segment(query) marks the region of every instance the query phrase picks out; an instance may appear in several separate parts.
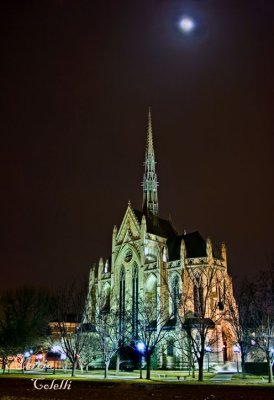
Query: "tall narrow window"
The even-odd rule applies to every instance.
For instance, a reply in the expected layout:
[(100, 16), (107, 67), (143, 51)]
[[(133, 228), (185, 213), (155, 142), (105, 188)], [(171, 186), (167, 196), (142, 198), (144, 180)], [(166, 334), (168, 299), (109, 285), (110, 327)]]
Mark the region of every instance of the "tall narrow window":
[(177, 319), (178, 315), (179, 298), (179, 280), (178, 276), (176, 276), (173, 281), (172, 290), (172, 298), (173, 302), (172, 307), (172, 311), (175, 319)]
[(119, 314), (119, 328), (121, 341), (123, 342), (125, 329), (125, 271), (123, 266), (121, 269), (120, 275), (120, 279), (119, 298), (119, 307), (120, 305)]
[(134, 265), (132, 275), (132, 333), (134, 338), (137, 338), (138, 334), (138, 269), (137, 265)]
[(106, 260), (104, 267), (104, 273), (107, 273), (108, 271), (108, 260)]
[(166, 249), (164, 246), (162, 254), (163, 260), (163, 262), (167, 262), (167, 254)]
[(147, 279), (145, 286), (146, 291), (145, 292), (145, 299), (146, 303), (150, 308), (154, 319), (158, 318), (157, 317), (157, 279), (155, 275), (151, 273)]
[(174, 341), (173, 339), (169, 339), (167, 343), (167, 356), (173, 357), (174, 355)]
[(204, 306), (205, 308), (204, 299), (204, 290), (202, 285), (200, 282), (199, 291), (199, 305), (200, 315), (204, 316)]
[(198, 315), (199, 313), (199, 292), (198, 287), (196, 283), (194, 283), (193, 286), (194, 308), (194, 313)]
[(219, 310), (224, 310), (224, 301), (223, 299), (225, 298), (225, 294), (226, 290), (225, 282), (224, 280), (223, 287), (223, 294), (221, 291), (221, 286), (220, 288), (221, 283), (219, 283), (218, 290), (219, 299), (218, 306)]
[(101, 308), (102, 313), (107, 314), (110, 312), (110, 286), (107, 284), (105, 284), (105, 285), (102, 292), (102, 310)]
[(194, 283), (193, 286), (194, 305), (194, 313), (196, 313), (198, 315), (203, 315), (204, 309), (203, 289), (201, 282), (199, 285), (196, 283)]

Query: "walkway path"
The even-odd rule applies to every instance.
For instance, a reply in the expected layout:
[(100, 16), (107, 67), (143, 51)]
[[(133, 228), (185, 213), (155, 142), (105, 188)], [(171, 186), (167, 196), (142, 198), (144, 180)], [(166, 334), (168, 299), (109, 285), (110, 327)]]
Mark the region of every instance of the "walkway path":
[(231, 381), (233, 374), (234, 373), (227, 373), (219, 372), (221, 373), (217, 373), (213, 378), (210, 379), (213, 381)]

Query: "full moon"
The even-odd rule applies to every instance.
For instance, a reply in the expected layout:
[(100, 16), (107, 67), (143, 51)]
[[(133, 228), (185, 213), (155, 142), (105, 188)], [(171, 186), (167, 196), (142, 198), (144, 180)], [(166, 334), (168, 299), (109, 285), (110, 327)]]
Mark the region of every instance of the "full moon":
[(192, 18), (188, 17), (183, 17), (179, 23), (179, 26), (182, 31), (186, 33), (188, 33), (192, 31), (194, 29), (195, 25), (195, 24)]

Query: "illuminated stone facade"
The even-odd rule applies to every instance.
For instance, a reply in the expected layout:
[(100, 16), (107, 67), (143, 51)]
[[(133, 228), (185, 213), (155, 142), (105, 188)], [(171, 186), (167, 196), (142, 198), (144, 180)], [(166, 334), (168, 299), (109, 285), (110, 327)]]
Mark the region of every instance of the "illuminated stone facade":
[[(118, 299), (120, 309), (129, 303), (132, 311), (138, 313), (138, 302), (158, 297), (168, 313), (172, 316), (168, 334), (158, 347), (158, 366), (167, 368), (186, 367), (188, 362), (188, 354), (173, 343), (181, 335), (182, 342), (186, 341), (186, 336), (183, 331), (182, 326), (185, 317), (199, 318), (199, 295), (204, 298), (206, 310), (204, 316), (213, 323), (207, 335), (207, 343), (210, 347), (210, 363), (221, 363), (232, 360), (234, 356), (232, 349), (235, 342), (229, 323), (229, 314), (226, 308), (225, 296), (233, 296), (231, 279), (228, 274), (226, 248), (224, 244), (219, 247), (212, 245), (210, 239), (204, 240), (198, 232), (186, 233), (179, 235), (171, 221), (160, 218), (158, 212), (157, 178), (155, 168), (155, 158), (153, 145), (151, 116), (149, 111), (148, 133), (143, 184), (143, 203), (142, 210), (137, 210), (129, 203), (120, 226), (113, 226), (111, 257), (106, 260), (100, 259), (99, 264), (91, 267), (89, 286), (90, 293), (100, 292), (105, 293), (106, 303), (112, 307), (114, 297)], [(138, 315), (132, 316), (132, 328), (133, 336), (138, 338)], [(209, 287), (207, 287), (207, 271), (215, 271)], [(89, 305), (91, 315), (94, 302), (90, 300)], [(201, 291), (200, 286), (205, 286)]]

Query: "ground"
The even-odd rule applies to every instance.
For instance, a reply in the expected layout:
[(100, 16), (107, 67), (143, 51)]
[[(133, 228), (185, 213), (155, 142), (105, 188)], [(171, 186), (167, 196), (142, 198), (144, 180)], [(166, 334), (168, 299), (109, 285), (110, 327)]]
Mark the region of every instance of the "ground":
[[(259, 385), (251, 382), (237, 384), (232, 382), (217, 384), (208, 381), (200, 384), (192, 381), (178, 381), (170, 382), (162, 380), (156, 380), (149, 382), (142, 380), (106, 380), (92, 380), (77, 378), (71, 381), (71, 390), (47, 390), (43, 389), (39, 390), (34, 388), (32, 380), (33, 376), (25, 374), (23, 380), (21, 377), (12, 375), (9, 377), (2, 375), (0, 381), (0, 400), (28, 400), (32, 399), (63, 400), (63, 399), (70, 400), (121, 400), (125, 399), (129, 400), (147, 400), (152, 398), (159, 400), (268, 400), (274, 400), (274, 386), (266, 383)], [(36, 375), (35, 378), (46, 378), (40, 382), (51, 384), (52, 379), (56, 379), (56, 383), (60, 383), (63, 378), (70, 380), (69, 376), (51, 376)]]

